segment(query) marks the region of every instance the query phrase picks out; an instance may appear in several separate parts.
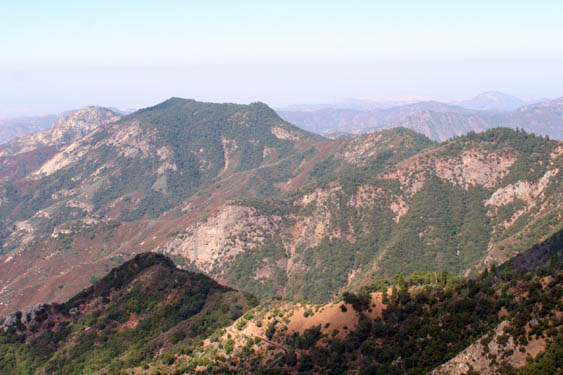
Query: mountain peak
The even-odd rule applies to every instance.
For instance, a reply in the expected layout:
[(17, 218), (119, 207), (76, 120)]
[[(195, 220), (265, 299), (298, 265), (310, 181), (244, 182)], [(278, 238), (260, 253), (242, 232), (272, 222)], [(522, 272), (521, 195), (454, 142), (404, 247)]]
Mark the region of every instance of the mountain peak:
[(76, 139), (85, 135), (94, 129), (101, 125), (117, 121), (121, 118), (121, 115), (107, 108), (95, 106), (89, 106), (73, 112), (62, 118), (58, 121), (50, 128), (39, 134), (42, 143), (49, 145), (55, 144), (58, 145), (68, 144), (72, 142)]
[(513, 110), (524, 105), (526, 103), (521, 99), (508, 94), (497, 91), (487, 91), (477, 95), (472, 99), (459, 102), (458, 105), (467, 108), (477, 110), (508, 111)]
[(107, 108), (96, 106), (88, 106), (70, 113), (62, 118), (53, 125), (53, 128), (62, 126), (65, 127), (71, 126), (76, 127), (90, 127), (99, 125), (105, 123), (116, 121), (121, 117), (119, 114)]
[[(107, 295), (114, 289), (126, 289), (136, 279), (140, 278), (145, 286), (151, 288), (161, 284), (166, 283), (181, 274), (190, 279), (197, 280), (203, 280), (218, 289), (225, 288), (225, 290), (231, 290), (218, 284), (213, 280), (201, 274), (178, 269), (172, 260), (164, 255), (152, 252), (146, 252), (137, 255), (128, 261), (113, 269), (103, 278), (90, 287), (69, 300), (70, 305), (76, 305), (77, 301), (83, 301), (84, 297), (101, 296)], [(150, 276), (143, 273), (150, 270)]]
[[(275, 128), (282, 128), (293, 135), (289, 138), (296, 140), (303, 138), (310, 138), (314, 136), (281, 119), (275, 111), (263, 102), (255, 102), (247, 105), (230, 103), (218, 103), (202, 102), (191, 99), (173, 97), (155, 106), (142, 109), (125, 117), (127, 118), (139, 120), (142, 125), (156, 128), (160, 131), (173, 130), (176, 134), (175, 138), (182, 137), (176, 133), (197, 131), (199, 137), (205, 133), (212, 133), (205, 136), (213, 138), (220, 134), (224, 137), (231, 138), (238, 138), (242, 133), (246, 133), (246, 139), (265, 140), (274, 136), (271, 131), (275, 132)], [(192, 138), (193, 134), (188, 135)]]
[(104, 107), (94, 106), (89, 106), (70, 113), (61, 118), (49, 128), (37, 133), (28, 134), (10, 141), (4, 144), (0, 148), (0, 155), (14, 155), (35, 150), (42, 147), (60, 147), (65, 146), (84, 136), (99, 126), (117, 121), (121, 118), (120, 114)]

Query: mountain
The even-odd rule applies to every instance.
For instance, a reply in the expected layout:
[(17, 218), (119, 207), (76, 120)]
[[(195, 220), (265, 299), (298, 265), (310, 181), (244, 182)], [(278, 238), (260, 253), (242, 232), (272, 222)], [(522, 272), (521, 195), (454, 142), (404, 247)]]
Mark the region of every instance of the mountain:
[(7, 316), (0, 325), (0, 372), (5, 375), (22, 373), (65, 374), (118, 374), (121, 369), (140, 366), (144, 362), (149, 362), (162, 351), (181, 350), (188, 352), (190, 347), (207, 338), (218, 329), (225, 327), (244, 314), (248, 308), (256, 306), (256, 299), (222, 286), (202, 275), (180, 270), (167, 258), (157, 254), (146, 253), (139, 255), (115, 269), (95, 284), (62, 304), (37, 305)]
[(38, 148), (44, 147), (55, 146), (59, 147), (70, 144), (77, 139), (85, 135), (95, 128), (101, 125), (119, 120), (121, 116), (117, 113), (111, 110), (100, 107), (88, 107), (73, 112), (61, 118), (49, 128), (36, 133), (30, 133), (6, 143), (0, 145), (0, 156), (5, 156), (18, 154), (32, 151)]
[[(179, 204), (203, 186), (209, 185), (219, 174), (224, 178), (230, 175), (251, 170), (264, 165), (274, 164), (288, 155), (302, 159), (305, 153), (294, 150), (295, 143), (301, 140), (314, 140), (313, 136), (283, 121), (265, 105), (258, 103), (248, 106), (211, 104), (173, 98), (156, 106), (138, 111), (119, 120), (108, 110), (109, 117), (91, 118), (91, 111), (85, 122), (74, 121), (75, 117), (66, 119), (45, 133), (33, 136), (34, 148), (37, 143), (47, 146), (60, 141), (64, 146), (39, 167), (21, 180), (13, 180), (5, 186), (4, 203), (0, 215), (17, 220), (32, 220), (38, 225), (56, 226), (68, 216), (78, 219), (88, 216), (94, 220), (102, 215), (117, 218), (138, 218), (156, 215)], [(19, 145), (28, 141), (19, 139), (12, 142)], [(74, 140), (69, 132), (80, 131)], [(259, 181), (249, 188), (260, 189)], [(84, 111), (73, 114), (80, 119)], [(44, 212), (37, 217), (37, 210)]]
[(51, 127), (36, 133), (30, 133), (0, 145), (0, 182), (23, 177), (37, 168), (52, 157), (64, 147), (101, 125), (117, 121), (121, 116), (110, 110), (99, 107), (88, 107), (77, 111), (72, 112), (61, 118)]
[(446, 140), (456, 136), (461, 136), (470, 132), (480, 132), (489, 128), (489, 122), (481, 116), (473, 114), (450, 112), (439, 112), (425, 111), (412, 114), (382, 126), (371, 129), (365, 129), (368, 131), (378, 131), (376, 129), (401, 127), (411, 129), (426, 136), (431, 139), (436, 140)]
[[(563, 271), (560, 260), (553, 258), (547, 266), (537, 266), (530, 271), (517, 272), (509, 262), (506, 267), (492, 267), (473, 278), (464, 278), (445, 272), (420, 272), (392, 279), (382, 279), (343, 294), (342, 298), (321, 305), (277, 299), (261, 300), (220, 285), (200, 274), (179, 270), (168, 258), (152, 253), (144, 253), (112, 270), (102, 279), (64, 303), (34, 306), (0, 319), (0, 369), (3, 374), (192, 374), (276, 374), (317, 373), (408, 374), (458, 375), (472, 373), (509, 375), (556, 374), (563, 368), (561, 353), (563, 339), (560, 312)], [(561, 231), (558, 238), (539, 245), (537, 249), (557, 248), (561, 252)]]
[(496, 91), (490, 91), (479, 94), (472, 99), (454, 103), (462, 107), (475, 110), (510, 111), (514, 110), (526, 104), (523, 100), (511, 95)]
[[(5, 163), (4, 180), (0, 187), (2, 225), (0, 235), (5, 270), (0, 287), (3, 304), (0, 309), (9, 308), (13, 298), (44, 301), (60, 300), (70, 296), (115, 260), (151, 246), (165, 238), (148, 234), (151, 230), (138, 232), (140, 226), (151, 226), (158, 231), (167, 231), (197, 217), (215, 204), (238, 195), (255, 196), (275, 194), (285, 188), (286, 183), (300, 185), (309, 181), (316, 154), (332, 146), (282, 120), (264, 104), (257, 103), (246, 106), (230, 104), (216, 104), (173, 98), (156, 106), (144, 109), (112, 122), (94, 126), (89, 133), (62, 147), (52, 146), (38, 158), (37, 153), (45, 148), (36, 148), (34, 164), (28, 161), (26, 152), (6, 156), (15, 163)], [(128, 236), (127, 244), (121, 243), (120, 222), (128, 222), (138, 241)], [(73, 239), (78, 232), (91, 244), (73, 251)], [(35, 286), (37, 271), (48, 280), (38, 290)], [(28, 291), (23, 295), (14, 292), (21, 287)], [(63, 284), (74, 285), (66, 289), (56, 287)]]
[(15, 138), (31, 133), (35, 133), (48, 128), (61, 118), (64, 114), (53, 114), (55, 115), (34, 116), (28, 117), (6, 118), (0, 118), (0, 144), (7, 142)]
[(366, 111), (370, 111), (390, 108), (424, 101), (427, 99), (423, 97), (405, 97), (407, 98), (395, 99), (360, 99), (352, 98), (342, 99), (331, 103), (317, 104), (299, 104), (276, 108), (276, 112), (315, 111), (325, 109), (331, 109), (335, 110), (342, 109)]
[(507, 129), (494, 129), (481, 134), (472, 134), (435, 146), (418, 142), (408, 130), (391, 130), (342, 141), (340, 147), (318, 167), (325, 175), (319, 180), (285, 196), (259, 200), (241, 199), (218, 206), (201, 221), (188, 226), (158, 250), (185, 259), (187, 266), (196, 268), (226, 283), (262, 296), (279, 296), (325, 302), (338, 295), (342, 290), (369, 280), (424, 268), (432, 270), (444, 269), (466, 275), (494, 263), (501, 263), (523, 248), (561, 229), (563, 193), (561, 186), (562, 144)]
[(346, 132), (350, 133), (354, 131), (358, 131), (364, 128), (377, 126), (377, 118), (374, 112), (349, 109), (337, 109), (326, 108), (322, 109), (309, 111), (280, 111), (276, 112), (287, 121), (295, 124), (308, 131), (324, 135), (330, 132)]
[(461, 107), (460, 102), (455, 105), (436, 102), (422, 102), (384, 109), (367, 111), (344, 109), (325, 109), (310, 111), (279, 111), (281, 117), (305, 129), (320, 134), (329, 134), (333, 132), (343, 132), (357, 134), (376, 131), (389, 128), (404, 127), (418, 131), (437, 141), (444, 141), (452, 137), (466, 134), (470, 131), (482, 131), (499, 126), (524, 129), (529, 132), (541, 135), (546, 135), (556, 139), (563, 139), (563, 117), (561, 113), (561, 99), (554, 100), (526, 106), (520, 106), (512, 111), (480, 110)]
[(62, 302), (103, 275), (109, 269), (141, 252), (152, 251), (168, 254), (184, 268), (205, 273), (223, 284), (264, 297), (304, 298), (314, 302), (327, 302), (345, 290), (379, 278), (419, 269), (446, 270), (460, 274), (474, 274), (494, 263), (499, 263), (561, 229), (561, 189), (562, 143), (510, 129), (495, 129), (479, 134), (472, 133), (440, 144), (403, 127), (351, 138), (328, 140), (308, 133), (280, 119), (274, 111), (262, 103), (244, 105), (204, 103), (176, 98), (123, 117), (119, 121), (101, 125), (56, 152), (27, 173), (6, 179), (0, 186), (0, 207), (2, 255), (0, 261), (0, 315), (39, 302)]
[(499, 116), (497, 123), (502, 126), (524, 129), (529, 132), (533, 132), (537, 134), (543, 134), (559, 140), (563, 139), (563, 97), (549, 101), (530, 105), (519, 108), (517, 110), (508, 113), (504, 116)]
[[(549, 373), (561, 370), (561, 241), (563, 230), (563, 143), (519, 130), (499, 128), (463, 135), (438, 143), (408, 128), (394, 128), (333, 141), (306, 132), (285, 121), (263, 103), (244, 105), (205, 103), (173, 97), (163, 103), (105, 122), (89, 116), (80, 128), (90, 129), (74, 138), (54, 137), (30, 150), (6, 152), (12, 164), (4, 164), (0, 188), (0, 372), (8, 374), (175, 374), (188, 373), (233, 374), (325, 373), (410, 374), (515, 374)], [(413, 117), (422, 105), (438, 115), (473, 116), (473, 111), (428, 103), (403, 109)], [(557, 116), (558, 101), (520, 108), (521, 120), (528, 115)]]
[[(367, 111), (351, 109), (328, 108), (311, 111), (278, 111), (279, 115), (288, 121), (296, 124), (309, 131), (321, 134), (326, 134), (332, 132), (338, 132), (359, 133), (387, 128), (401, 127), (396, 123), (408, 117), (432, 112), (443, 113), (468, 114), (473, 112), (467, 109), (452, 105), (445, 104), (433, 101), (425, 101), (384, 109), (380, 109)], [(445, 140), (439, 138), (434, 140)]]
[[(499, 270), (494, 268), (472, 279), (461, 279), (447, 273), (429, 273), (419, 272), (410, 276), (368, 284), (356, 291), (345, 293), (342, 299), (323, 305), (312, 305), (305, 302), (272, 301), (249, 312), (227, 329), (228, 333), (209, 342), (199, 353), (216, 353), (227, 357), (227, 361), (212, 361), (206, 365), (209, 373), (227, 373), (230, 357), (242, 358), (235, 371), (240, 374), (255, 374), (275, 367), (280, 373), (373, 374), (409, 374), (458, 375), (475, 373), (484, 374), (558, 374), (563, 367), (563, 362), (560, 356), (563, 340), (561, 321), (557, 316), (561, 299), (561, 286), (563, 275), (560, 263), (530, 273), (517, 274), (513, 269)], [(233, 340), (235, 344), (231, 354), (221, 350), (227, 340)], [(176, 362), (177, 367), (188, 366), (193, 359), (187, 358)]]

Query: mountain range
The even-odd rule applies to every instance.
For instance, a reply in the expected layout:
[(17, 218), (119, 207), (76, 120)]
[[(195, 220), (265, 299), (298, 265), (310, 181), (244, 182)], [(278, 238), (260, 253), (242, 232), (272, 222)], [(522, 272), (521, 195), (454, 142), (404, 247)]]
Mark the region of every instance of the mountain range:
[(310, 110), (283, 110), (277, 111), (281, 117), (309, 131), (329, 136), (333, 133), (347, 133), (358, 134), (396, 127), (405, 127), (419, 132), (436, 141), (444, 141), (453, 137), (465, 134), (470, 131), (480, 131), (501, 126), (515, 129), (519, 128), (540, 135), (547, 135), (556, 139), (563, 139), (562, 98), (533, 104), (527, 104), (505, 94), (488, 92), (468, 101), (447, 104), (434, 101), (425, 101), (390, 107), (365, 110), (333, 107)]
[[(351, 98), (339, 100), (331, 103), (317, 104), (299, 104), (276, 108), (281, 112), (290, 111), (312, 111), (324, 109), (346, 109), (366, 111), (386, 109), (424, 102), (432, 101), (429, 97), (419, 96), (403, 97), (393, 99), (359, 99)], [(443, 104), (449, 104), (472, 110), (510, 111), (522, 106), (537, 103), (543, 101), (548, 101), (548, 99), (526, 101), (514, 96), (497, 91), (488, 91), (479, 94), (473, 98), (465, 100), (448, 102), (443, 102)]]
[[(466, 132), (439, 143), (405, 126), (331, 140), (292, 125), (263, 103), (246, 105), (207, 103), (173, 97), (163, 103), (125, 115), (100, 107), (90, 107), (68, 114), (50, 128), (0, 145), (0, 316), (5, 316), (0, 345), (5, 345), (4, 370), (44, 373), (143, 373), (161, 371), (209, 372), (251, 371), (255, 363), (274, 373), (361, 369), (379, 351), (384, 331), (392, 352), (380, 355), (370, 373), (419, 373), (439, 368), (484, 335), (497, 340), (502, 319), (518, 328), (507, 350), (532, 352), (520, 329), (533, 317), (520, 317), (521, 307), (503, 302), (544, 287), (546, 303), (560, 296), (559, 252), (563, 227), (563, 142), (506, 127)], [(560, 132), (561, 99), (487, 116), (507, 116), (532, 126)], [(423, 107), (440, 116), (474, 117), (474, 110), (435, 102), (410, 104), (401, 111), (415, 117)], [(546, 313), (533, 318), (543, 327), (558, 327), (558, 306), (546, 305)], [(435, 332), (456, 311), (463, 315), (446, 338)], [(531, 328), (543, 352), (557, 335)], [(425, 363), (418, 360), (415, 341), (423, 348), (439, 336)], [(405, 121), (393, 108), (381, 111), (381, 119)], [(496, 347), (491, 349), (520, 367), (526, 364)], [(341, 354), (339, 366), (322, 347)], [(538, 312), (536, 295), (523, 305)], [(538, 275), (520, 275), (511, 268), (524, 264), (520, 269)], [(19, 352), (25, 367), (11, 366)], [(514, 266), (497, 270), (497, 266), (513, 259)], [(541, 267), (556, 254), (549, 269)], [(456, 334), (464, 338), (452, 347)], [(322, 319), (301, 320), (318, 314)], [(152, 360), (165, 352), (169, 357)], [(497, 368), (487, 362), (482, 368)]]
[[(169, 255), (186, 269), (202, 271), (221, 282), (264, 297), (281, 296), (325, 303), (345, 289), (375, 279), (424, 268), (468, 274), (504, 260), (561, 228), (561, 170), (563, 148), (560, 142), (508, 129), (493, 129), (480, 134), (473, 133), (439, 144), (409, 129), (397, 128), (332, 142), (288, 124), (264, 104), (239, 105), (206, 103), (174, 98), (123, 117), (96, 106), (67, 116), (45, 134), (18, 139), (2, 146), (7, 153), (0, 165), (1, 187), (2, 259), (0, 263), (2, 312), (41, 302), (64, 300), (123, 260), (143, 251), (158, 251)], [(85, 134), (72, 131), (80, 118), (90, 119)]]
[(480, 94), (471, 99), (458, 102), (456, 104), (462, 107), (475, 110), (510, 111), (514, 110), (527, 104), (534, 104), (532, 103), (527, 103), (523, 100), (517, 97), (496, 91), (489, 91)]

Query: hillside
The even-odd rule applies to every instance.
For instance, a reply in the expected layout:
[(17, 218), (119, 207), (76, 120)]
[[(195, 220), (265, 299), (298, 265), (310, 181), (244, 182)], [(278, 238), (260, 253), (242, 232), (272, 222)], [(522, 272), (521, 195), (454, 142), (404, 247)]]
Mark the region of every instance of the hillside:
[(549, 255), (562, 252), (562, 231), (522, 255), (532, 252), (541, 259), (529, 265), (530, 272), (518, 271), (514, 260), (501, 267), (493, 267), (472, 278), (465, 278), (443, 271), (435, 272), (419, 271), (411, 275), (377, 280), (326, 304), (315, 305), (308, 302), (273, 299), (259, 300), (220, 285), (202, 275), (180, 270), (166, 257), (152, 253), (141, 254), (113, 270), (92, 286), (62, 304), (38, 305), (0, 319), (0, 369), (3, 374), (258, 374), (408, 374), (458, 375), (476, 372), (482, 374), (523, 375), (555, 373), (563, 368), (560, 354), (563, 328), (561, 324), (563, 271), (560, 257), (544, 261)]
[[(494, 105), (484, 97), (466, 105), (462, 102), (457, 105), (434, 102), (422, 102), (389, 108), (366, 111), (345, 109), (322, 109), (311, 111), (280, 111), (281, 117), (307, 130), (320, 134), (329, 134), (335, 132), (344, 132), (356, 134), (376, 131), (387, 128), (403, 127), (411, 129), (421, 133), (436, 141), (444, 141), (452, 137), (466, 134), (470, 131), (482, 131), (499, 126), (525, 130), (536, 134), (548, 136), (559, 140), (563, 139), (563, 118), (561, 108), (561, 98), (550, 101), (524, 106), (517, 105), (508, 98), (498, 98), (498, 106)], [(510, 108), (510, 110), (501, 110), (500, 108)]]
[[(562, 329), (560, 316), (563, 298), (560, 287), (563, 280), (561, 265), (553, 262), (551, 266), (540, 268), (538, 272), (518, 275), (511, 267), (504, 270), (492, 269), (473, 279), (464, 280), (444, 272), (436, 273), (419, 272), (408, 277), (380, 281), (364, 286), (355, 293), (346, 293), (342, 300), (323, 305), (300, 303), (271, 302), (254, 308), (227, 329), (224, 336), (208, 340), (210, 344), (201, 351), (221, 356), (242, 358), (235, 371), (240, 374), (272, 373), (381, 374), (443, 374), (460, 375), (475, 372), (482, 374), (515, 374), (558, 373), (563, 367), (563, 362), (557, 357), (561, 349)], [(207, 365), (207, 373), (228, 373), (228, 368), (220, 360)], [(231, 354), (221, 350), (227, 340), (233, 340), (235, 344)], [(179, 358), (175, 366), (189, 365), (189, 357), (186, 361)]]
[[(537, 273), (517, 276), (513, 271), (500, 272), (496, 270), (484, 273), (477, 279), (461, 280), (444, 273), (436, 274), (419, 273), (393, 282), (382, 282), (365, 286), (356, 293), (345, 294), (343, 302), (319, 306), (301, 304), (276, 306), (260, 311), (258, 307), (239, 320), (230, 332), (263, 339), (283, 345), (287, 352), (277, 350), (277, 362), (268, 359), (268, 349), (259, 343), (246, 352), (242, 344), (233, 351), (243, 357), (238, 373), (256, 374), (257, 362), (264, 368), (275, 366), (282, 373), (377, 374), (419, 374), (426, 373), (459, 375), (474, 371), (481, 374), (504, 374), (521, 373), (556, 373), (563, 368), (562, 358), (557, 358), (562, 337), (560, 316), (562, 296), (561, 291), (562, 274), (560, 265)], [(225, 372), (223, 364), (215, 362), (216, 373)], [(245, 327), (239, 322), (248, 317)], [(219, 348), (224, 337), (216, 341)]]
[[(336, 296), (344, 289), (372, 279), (420, 269), (438, 270), (445, 269), (460, 274), (470, 274), (494, 263), (501, 263), (522, 249), (562, 229), (561, 144), (507, 129), (495, 129), (479, 135), (475, 134), (429, 148), (404, 159), (392, 152), (383, 151), (371, 159), (364, 159), (366, 146), (385, 140), (385, 132), (345, 141), (329, 162), (341, 165), (334, 173), (327, 173), (319, 182), (277, 198), (228, 202), (209, 213), (205, 219), (189, 226), (158, 250), (183, 258), (188, 266), (201, 270), (222, 281), (261, 296), (301, 297), (314, 302), (325, 302)], [(397, 143), (392, 149), (402, 149)]]
[(0, 145), (0, 181), (5, 182), (24, 177), (38, 168), (62, 149), (99, 126), (119, 120), (120, 115), (108, 109), (97, 107), (87, 107), (62, 117), (50, 127), (39, 132), (27, 134)]
[(255, 306), (256, 300), (220, 285), (202, 275), (179, 270), (169, 259), (157, 254), (146, 253), (139, 255), (115, 269), (91, 287), (81, 292), (63, 304), (37, 305), (6, 317), (0, 325), (0, 373), (5, 374), (116, 374), (122, 369), (140, 365), (151, 360), (163, 350), (190, 352), (190, 348), (239, 317), (250, 307)]
[[(192, 220), (214, 204), (237, 195), (254, 196), (272, 195), (281, 191), (286, 183), (301, 185), (313, 178), (309, 175), (318, 154), (334, 146), (283, 121), (264, 104), (241, 105), (204, 103), (174, 98), (160, 104), (104, 124), (89, 122), (90, 132), (61, 147), (54, 145), (6, 156), (5, 179), (0, 186), (1, 250), (4, 254), (0, 284), (0, 309), (10, 311), (12, 298), (25, 298), (20, 307), (42, 301), (60, 301), (86, 285), (89, 279), (119, 259), (156, 246), (149, 230), (139, 232), (140, 227), (152, 226), (157, 231), (166, 231), (160, 241), (177, 226)], [(118, 230), (121, 222), (129, 222), (136, 239), (127, 234), (127, 244)], [(64, 284), (75, 285), (67, 289), (55, 287)], [(40, 279), (45, 290), (35, 288)], [(77, 233), (82, 243), (73, 244)], [(28, 293), (20, 293), (21, 288), (26, 288)]]
[(7, 156), (29, 152), (41, 147), (58, 146), (63, 146), (69, 144), (88, 133), (95, 128), (101, 125), (119, 120), (121, 116), (117, 113), (108, 109), (100, 107), (86, 107), (86, 108), (76, 111), (62, 117), (51, 126), (39, 132), (30, 132), (27, 134), (0, 145), (0, 156)]
[[(141, 218), (146, 215), (155, 215), (178, 204), (221, 174), (246, 171), (268, 163), (273, 163), (288, 155), (297, 141), (314, 137), (280, 120), (267, 106), (258, 103), (248, 106), (210, 104), (178, 99), (171, 99), (159, 105), (142, 110), (100, 127), (96, 121), (87, 121), (92, 131), (70, 143), (21, 180), (12, 181), (4, 187), (4, 198), (10, 203), (4, 206), (3, 217), (12, 217), (18, 220), (27, 220), (40, 209), (52, 217), (73, 215), (77, 218), (85, 216), (99, 216), (101, 211), (117, 205), (115, 215)], [(54, 139), (67, 138), (55, 125), (50, 131), (46, 146)], [(20, 185), (35, 185), (33, 195)], [(51, 224), (58, 225), (60, 221), (50, 219)], [(43, 133), (34, 137), (43, 139)], [(79, 129), (85, 127), (78, 121)]]
[[(210, 184), (217, 175), (246, 171), (268, 163), (273, 163), (289, 155), (297, 141), (313, 137), (282, 121), (264, 105), (258, 104), (247, 106), (208, 104), (178, 99), (172, 99), (157, 106), (141, 110), (118, 121), (102, 121), (106, 126), (91, 118), (83, 122), (66, 120), (34, 138), (45, 147), (72, 137), (77, 138), (40, 163), (36, 170), (20, 179), (11, 179), (4, 186), (2, 217), (22, 221), (31, 221), (30, 225), (35, 228), (43, 225), (41, 217), (49, 217), (49, 225), (57, 225), (69, 217), (97, 219), (108, 215), (109, 207), (116, 207), (109, 216), (140, 218), (148, 215), (153, 216), (180, 203), (203, 186)], [(67, 131), (77, 128), (88, 134), (70, 137)], [(33, 192), (26, 189), (33, 185)], [(43, 216), (36, 217), (39, 210)]]
[(1, 185), (2, 255), (0, 262), (0, 315), (41, 302), (62, 302), (103, 275), (109, 269), (141, 252), (156, 251), (167, 254), (186, 269), (203, 272), (224, 284), (265, 297), (304, 298), (317, 303), (328, 302), (345, 290), (378, 278), (419, 269), (446, 270), (459, 274), (472, 274), (512, 256), (561, 229), (562, 199), (561, 181), (562, 143), (503, 128), (461, 137), (439, 144), (410, 130), (400, 128), (333, 141), (314, 136), (286, 123), (264, 104), (241, 105), (204, 103), (181, 99), (173, 99), (124, 117), (119, 121), (102, 125), (65, 147), (23, 177), (13, 178)]

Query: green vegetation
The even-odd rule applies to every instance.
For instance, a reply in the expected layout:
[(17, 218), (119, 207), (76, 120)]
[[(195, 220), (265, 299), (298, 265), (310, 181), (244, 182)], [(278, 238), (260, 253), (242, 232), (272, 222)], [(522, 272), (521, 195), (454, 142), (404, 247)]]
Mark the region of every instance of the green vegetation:
[[(327, 158), (325, 162), (331, 164), (319, 179), (302, 190), (267, 198), (239, 199), (235, 203), (253, 207), (261, 214), (284, 218), (282, 231), (290, 232), (292, 225), (312, 219), (322, 219), (327, 233), (313, 241), (316, 245), (303, 245), (297, 248), (292, 264), (301, 264), (306, 271), (287, 273), (284, 268), (289, 256), (280, 239), (270, 240), (223, 263), (217, 274), (226, 274), (233, 285), (266, 298), (280, 293), (291, 298), (303, 298), (315, 303), (326, 302), (337, 296), (337, 291), (348, 285), (350, 275), (356, 275), (352, 287), (371, 280), (412, 273), (422, 269), (433, 271), (446, 270), (460, 275), (476, 267), (484, 258), (491, 243), (498, 243), (502, 253), (511, 256), (553, 234), (563, 228), (559, 215), (557, 196), (561, 193), (561, 173), (554, 177), (532, 206), (519, 199), (497, 208), (484, 204), (498, 188), (521, 180), (535, 183), (545, 172), (553, 150), (559, 143), (518, 131), (499, 128), (456, 138), (447, 143), (438, 146), (412, 131), (399, 128), (384, 134), (376, 141), (379, 147), (369, 163), (352, 166), (334, 157)], [(459, 159), (463, 151), (481, 150), (485, 159), (488, 151), (513, 158), (515, 164), (494, 188), (479, 184), (459, 185), (441, 177), (433, 170), (436, 160)], [(425, 182), (411, 198), (398, 180), (382, 178), (380, 173), (422, 150), (428, 150), (425, 156), (417, 159), (424, 168), (419, 171)], [(294, 204), (302, 197), (320, 189), (330, 192), (330, 198), (321, 203), (314, 201), (303, 207)], [(378, 192), (376, 198), (354, 206), (360, 188)], [(272, 276), (258, 283), (249, 282), (267, 263)], [(390, 207), (398, 202), (397, 195), (403, 199), (409, 208), (400, 218)], [(501, 229), (518, 211), (528, 210), (506, 230)], [(525, 170), (534, 171), (534, 179), (530, 179)]]
[[(90, 148), (85, 157), (88, 162), (72, 163), (68, 166), (42, 178), (33, 184), (19, 184), (15, 181), (6, 184), (3, 202), (0, 206), (0, 218), (4, 220), (26, 220), (40, 210), (55, 207), (49, 219), (44, 221), (42, 230), (49, 232), (57, 225), (70, 219), (79, 219), (87, 215), (83, 209), (66, 205), (64, 199), (55, 198), (58, 193), (75, 189), (88, 192), (95, 210), (105, 215), (111, 202), (122, 198), (121, 220), (128, 221), (146, 217), (156, 217), (163, 212), (179, 205), (186, 199), (212, 183), (214, 179), (225, 167), (227, 147), (240, 156), (237, 171), (247, 171), (261, 166), (268, 151), (278, 164), (263, 169), (258, 172), (263, 181), (262, 191), (257, 195), (266, 195), (274, 191), (273, 183), (291, 176), (290, 166), (297, 167), (302, 159), (310, 158), (315, 149), (294, 153), (295, 140), (281, 139), (273, 134), (272, 129), (277, 128), (304, 139), (315, 139), (316, 137), (280, 119), (274, 111), (261, 102), (247, 105), (205, 103), (173, 98), (158, 105), (138, 111), (121, 119), (116, 126), (140, 125), (140, 133), (135, 136), (137, 140), (148, 139), (147, 145), (129, 145), (136, 150), (126, 153), (113, 143), (113, 127), (103, 127), (89, 137), (84, 145)], [(157, 169), (162, 165), (164, 156), (171, 167), (157, 174)], [(93, 175), (103, 176), (98, 180), (91, 180)]]
[[(364, 287), (356, 293), (344, 293), (344, 301), (353, 304), (360, 317), (358, 326), (344, 338), (326, 337), (321, 334), (319, 326), (306, 330), (303, 335), (293, 334), (285, 337), (285, 344), (291, 350), (280, 363), (279, 369), (248, 370), (240, 373), (254, 374), (258, 373), (275, 374), (290, 367), (306, 373), (340, 374), (361, 372), (367, 374), (425, 374), (453, 357), (485, 334), (482, 344), (487, 345), (491, 339), (490, 334), (503, 318), (512, 322), (505, 335), (498, 338), (506, 340), (511, 336), (520, 351), (533, 337), (544, 337), (548, 343), (546, 351), (520, 370), (515, 370), (503, 360), (511, 354), (513, 349), (507, 347), (497, 356), (488, 356), (489, 363), (496, 364), (499, 372), (506, 375), (559, 373), (562, 369), (561, 354), (562, 332), (561, 321), (554, 313), (563, 309), (563, 270), (557, 261), (538, 269), (532, 273), (518, 273), (510, 266), (501, 269), (495, 267), (476, 278), (467, 279), (445, 272), (419, 272), (406, 278), (401, 276), (393, 280), (382, 280)], [(387, 305), (382, 317), (374, 320), (365, 315), (365, 296), (374, 291), (385, 290), (391, 285), (394, 291), (387, 299)], [(274, 335), (270, 332), (269, 336), (278, 341), (284, 338), (283, 330)], [(508, 313), (505, 318), (498, 316), (502, 308)], [(519, 303), (515, 299), (515, 295), (526, 295)], [(542, 287), (541, 281), (547, 278), (552, 281)], [(528, 332), (524, 327), (528, 324), (532, 327)]]
[[(252, 295), (239, 293), (218, 284), (202, 275), (178, 270), (167, 257), (149, 253), (140, 255), (122, 265), (66, 303), (50, 305), (36, 313), (34, 320), (21, 324), (22, 313), (17, 314), (16, 323), (0, 334), (0, 373), (9, 375), (24, 373), (73, 374), (127, 374), (134, 368), (146, 371), (157, 368), (164, 374), (191, 372), (203, 365), (208, 374), (281, 374), (293, 369), (306, 374), (320, 373), (337, 374), (361, 372), (368, 374), (424, 374), (449, 360), (477, 340), (487, 349), (494, 338), (504, 349), (498, 356), (488, 355), (487, 359), (504, 375), (529, 375), (561, 371), (561, 319), (555, 314), (563, 308), (563, 262), (559, 257), (563, 235), (558, 234), (502, 267), (493, 266), (475, 278), (463, 278), (447, 271), (419, 271), (406, 277), (401, 274), (392, 279), (381, 279), (365, 285), (354, 292), (345, 292), (342, 297), (345, 302), (351, 304), (359, 318), (359, 324), (341, 337), (336, 329), (330, 334), (323, 334), (321, 324), (305, 329), (303, 334), (286, 334), (287, 317), (275, 305), (262, 304)], [(269, 310), (273, 317), (265, 328), (264, 339), (283, 345), (284, 352), (275, 356), (276, 360), (264, 362), (261, 354), (254, 349), (264, 344), (260, 337), (246, 337), (245, 345), (237, 345), (226, 328), (239, 318), (235, 328), (241, 330), (256, 319), (262, 319)], [(541, 337), (547, 341), (546, 350), (519, 370), (504, 361), (516, 349), (522, 351), (529, 341)], [(373, 292), (383, 292), (384, 311), (381, 317), (369, 318)], [(493, 338), (492, 332), (504, 318), (511, 323), (501, 336)], [(201, 345), (204, 338), (219, 343), (218, 347)], [(314, 316), (319, 308), (307, 308), (304, 316)], [(517, 345), (513, 348), (507, 346), (509, 336)]]
[[(0, 372), (7, 375), (43, 371), (50, 374), (81, 374), (100, 373), (115, 374), (127, 368), (151, 361), (157, 351), (189, 346), (209, 336), (221, 328), (230, 324), (244, 313), (245, 306), (254, 306), (256, 302), (253, 296), (246, 297), (220, 285), (202, 275), (178, 270), (170, 260), (160, 255), (147, 253), (140, 255), (112, 271), (96, 284), (77, 295), (66, 303), (51, 305), (27, 327), (19, 325), (0, 335)], [(214, 302), (206, 306), (210, 300)]]

